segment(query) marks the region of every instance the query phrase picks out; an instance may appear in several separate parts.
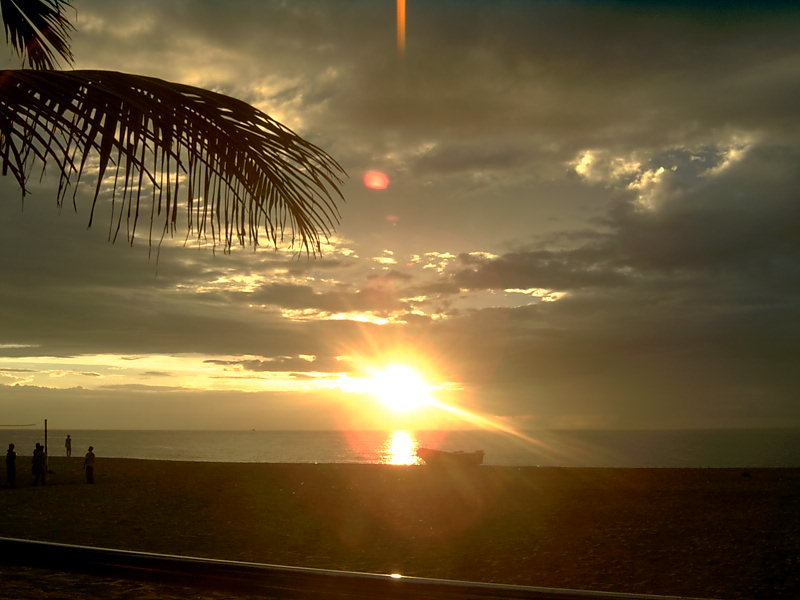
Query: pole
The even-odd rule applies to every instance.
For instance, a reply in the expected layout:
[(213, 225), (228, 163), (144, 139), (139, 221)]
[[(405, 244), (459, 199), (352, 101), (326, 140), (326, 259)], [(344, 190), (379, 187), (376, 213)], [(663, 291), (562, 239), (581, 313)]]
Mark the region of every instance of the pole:
[(45, 463), (45, 469), (48, 473), (49, 471), (48, 445), (48, 428), (47, 419), (44, 419), (44, 441)]

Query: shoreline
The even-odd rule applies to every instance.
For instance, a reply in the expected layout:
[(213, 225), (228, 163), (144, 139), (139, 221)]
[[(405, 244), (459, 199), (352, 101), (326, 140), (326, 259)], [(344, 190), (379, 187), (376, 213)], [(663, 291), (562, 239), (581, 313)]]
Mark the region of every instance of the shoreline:
[(0, 536), (158, 553), (341, 570), (563, 588), (714, 598), (796, 598), (800, 593), (800, 468), (618, 468), (481, 466), (470, 470), (446, 471), (426, 467), (343, 463), (227, 463), (97, 458), (94, 486), (83, 482), (82, 458), (51, 457), (47, 487), (31, 487), (28, 461), (18, 461), (19, 489), (0, 488)]
[[(762, 430), (688, 430), (666, 431), (549, 430), (529, 433), (536, 444), (523, 442), (503, 434), (481, 431), (270, 431), (106, 431), (71, 430), (74, 454), (81, 457), (89, 445), (95, 446), (102, 457), (211, 462), (282, 463), (415, 464), (414, 450), (419, 447), (469, 451), (484, 449), (486, 466), (555, 466), (613, 468), (692, 468), (696, 467), (731, 468), (800, 467), (800, 429)], [(30, 455), (35, 442), (44, 442), (40, 432), (12, 430), (4, 432), (7, 441), (16, 443), (18, 456)], [(63, 456), (64, 432), (50, 429), (49, 456)]]

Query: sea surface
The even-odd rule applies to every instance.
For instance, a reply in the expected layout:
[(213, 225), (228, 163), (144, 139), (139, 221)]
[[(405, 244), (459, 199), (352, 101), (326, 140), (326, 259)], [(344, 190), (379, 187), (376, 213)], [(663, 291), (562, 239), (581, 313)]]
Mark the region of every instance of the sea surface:
[[(68, 432), (72, 438), (73, 456), (82, 456), (91, 444), (98, 458), (106, 457), (215, 462), (420, 464), (415, 452), (420, 446), (449, 450), (485, 450), (484, 464), (508, 466), (611, 467), (719, 467), (742, 468), (773, 467), (800, 467), (800, 429), (669, 430), (649, 431), (601, 431), (597, 430), (563, 431), (529, 431), (519, 436), (478, 430), (460, 431), (218, 431), (51, 430), (47, 432), (48, 455), (65, 456), (64, 440)], [(15, 443), (18, 456), (30, 455), (36, 442), (45, 443), (44, 427), (21, 429), (0, 429), (0, 444)]]

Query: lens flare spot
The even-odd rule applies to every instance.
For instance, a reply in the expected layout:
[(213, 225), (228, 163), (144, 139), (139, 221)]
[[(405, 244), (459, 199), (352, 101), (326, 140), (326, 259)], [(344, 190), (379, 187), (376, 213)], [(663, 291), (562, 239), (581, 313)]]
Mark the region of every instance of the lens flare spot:
[(389, 178), (384, 172), (372, 170), (374, 171), (368, 171), (364, 176), (363, 180), (365, 186), (371, 189), (382, 190), (387, 188), (389, 184)]

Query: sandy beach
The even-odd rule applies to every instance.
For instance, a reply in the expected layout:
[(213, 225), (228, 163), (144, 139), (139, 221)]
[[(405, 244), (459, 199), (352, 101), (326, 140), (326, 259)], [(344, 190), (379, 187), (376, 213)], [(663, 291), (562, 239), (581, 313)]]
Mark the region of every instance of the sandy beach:
[[(98, 458), (95, 485), (84, 484), (80, 458), (51, 458), (47, 487), (31, 487), (27, 457), (20, 457), (17, 489), (0, 488), (0, 536), (172, 554), (323, 568), (553, 587), (715, 598), (800, 598), (800, 469), (604, 469), (481, 467), (465, 472), (444, 472), (422, 467), (339, 464), (259, 464), (195, 463)], [(154, 592), (147, 584), (85, 577), (73, 574), (0, 566), (4, 598), (35, 598), (81, 598), (88, 597), (145, 598)], [(192, 590), (160, 589), (158, 598), (198, 597)], [(228, 597), (209, 592), (207, 598)]]

